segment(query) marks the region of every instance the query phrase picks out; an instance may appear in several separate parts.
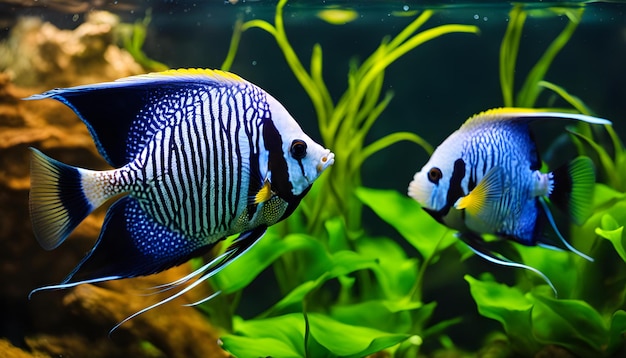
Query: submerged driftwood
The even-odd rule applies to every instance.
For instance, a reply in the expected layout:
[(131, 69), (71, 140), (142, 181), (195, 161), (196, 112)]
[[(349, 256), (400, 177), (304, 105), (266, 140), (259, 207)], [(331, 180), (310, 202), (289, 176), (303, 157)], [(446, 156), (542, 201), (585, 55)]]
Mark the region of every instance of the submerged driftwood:
[(103, 170), (108, 166), (99, 155), (85, 127), (70, 109), (53, 100), (21, 101), (24, 97), (53, 88), (110, 80), (144, 72), (131, 56), (114, 44), (112, 32), (117, 24), (116, 19), (106, 14), (98, 14), (74, 31), (61, 30), (35, 19), (25, 19), (15, 26), (10, 37), (0, 45), (0, 228), (0, 313), (3, 318), (0, 327), (0, 350), (5, 357), (209, 357), (228, 356), (218, 345), (218, 334), (197, 309), (181, 306), (205, 296), (209, 292), (193, 292), (197, 297), (183, 297), (125, 323), (109, 337), (108, 332), (119, 321), (163, 298), (163, 294), (147, 295), (147, 288), (173, 281), (191, 270), (187, 264), (151, 277), (121, 280), (100, 285), (84, 285), (68, 290), (38, 292), (28, 301), (28, 294), (34, 288), (61, 281), (90, 249), (98, 235), (104, 212), (100, 210), (86, 219), (59, 249), (47, 252), (40, 248), (33, 236), (28, 215), (29, 163), (29, 147), (36, 147), (58, 160), (74, 165)]

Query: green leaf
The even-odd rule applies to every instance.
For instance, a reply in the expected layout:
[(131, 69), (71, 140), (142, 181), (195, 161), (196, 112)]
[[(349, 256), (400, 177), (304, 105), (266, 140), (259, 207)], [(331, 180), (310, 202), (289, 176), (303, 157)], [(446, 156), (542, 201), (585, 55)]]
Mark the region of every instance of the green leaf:
[(533, 331), (537, 341), (547, 345), (553, 344), (562, 346), (582, 356), (597, 356), (607, 343), (608, 331), (602, 318), (598, 312), (585, 302), (580, 300), (571, 300), (555, 299), (540, 295), (533, 295), (535, 302), (532, 317)]
[(609, 332), (609, 345), (606, 352), (610, 354), (619, 348), (624, 344), (624, 335), (626, 332), (626, 311), (622, 310), (617, 310), (613, 315), (611, 321)]
[(562, 87), (550, 82), (546, 81), (539, 81), (537, 85), (551, 90), (552, 90), (567, 102), (578, 111), (583, 114), (592, 115), (591, 110), (585, 104), (581, 99), (569, 93)]
[[(540, 246), (516, 245), (512, 246), (519, 254), (523, 263), (538, 270), (548, 277), (557, 290), (559, 297), (568, 297), (578, 289), (580, 289), (581, 283), (580, 281), (581, 273), (579, 269), (576, 265), (577, 260), (584, 260), (572, 252), (551, 250)], [(527, 270), (520, 270), (519, 274), (525, 274), (527, 278), (536, 285), (542, 285), (546, 283), (543, 278), (536, 274)]]
[(223, 348), (235, 356), (244, 357), (272, 356), (279, 357), (302, 357), (306, 355), (316, 357), (332, 355), (346, 357), (362, 357), (382, 350), (397, 344), (407, 339), (410, 335), (390, 333), (371, 328), (344, 324), (320, 313), (311, 313), (307, 315), (310, 333), (317, 343), (309, 346), (308, 352), (304, 352), (305, 322), (302, 313), (294, 313), (267, 319), (257, 319), (245, 321), (240, 318), (235, 319), (234, 330), (237, 335), (226, 335), (221, 338)]
[(378, 267), (374, 272), (381, 287), (387, 298), (400, 298), (409, 295), (414, 285), (418, 278), (418, 263), (416, 259), (412, 258), (407, 258), (405, 251), (394, 241), (388, 238), (383, 238), (363, 237), (356, 242), (356, 250), (362, 255), (378, 262)]
[(287, 315), (266, 319), (249, 320), (245, 321), (239, 317), (235, 317), (234, 324), (234, 331), (238, 335), (226, 335), (220, 338), (223, 348), (232, 354), (237, 357), (263, 357), (267, 356), (284, 357), (301, 357), (305, 356), (304, 345), (304, 332), (305, 324), (302, 313)]
[(622, 259), (622, 260), (626, 262), (626, 241), (622, 234), (624, 226), (620, 226), (614, 218), (609, 214), (604, 214), (601, 219), (601, 226), (596, 228), (595, 231), (596, 234), (610, 241), (613, 245), (616, 251)]
[(319, 344), (325, 347), (335, 355), (345, 357), (363, 357), (383, 350), (399, 343), (410, 337), (408, 334), (397, 334), (385, 332), (367, 327), (355, 326), (342, 323), (322, 314), (310, 313), (308, 316), (311, 334)]
[(412, 245), (417, 249), (424, 259), (429, 258), (453, 244), (456, 240), (453, 234), (453, 231), (440, 224), (424, 211), (416, 201), (391, 190), (380, 190), (361, 187), (356, 189), (356, 195), (363, 203), (369, 207), (382, 219), (393, 227)]
[(597, 207), (608, 205), (613, 202), (617, 200), (621, 200), (626, 198), (626, 194), (622, 192), (618, 191), (611, 187), (603, 184), (598, 183), (595, 187), (594, 192), (594, 198), (592, 206)]
[(504, 106), (509, 107), (514, 106), (514, 84), (515, 70), (523, 27), (527, 16), (521, 5), (516, 5), (510, 10), (508, 25), (500, 47), (499, 64), (500, 83), (503, 96)]
[(601, 145), (595, 142), (592, 138), (571, 130), (567, 131), (572, 135), (572, 139), (578, 140), (580, 149), (579, 151), (589, 152), (596, 155), (600, 164), (600, 168), (604, 173), (608, 179), (610, 184), (614, 186), (619, 182), (616, 171), (615, 164), (605, 148)]
[(222, 348), (229, 352), (236, 357), (266, 357), (270, 356), (275, 357), (301, 357), (303, 353), (300, 352), (294, 347), (287, 343), (275, 338), (249, 337), (245, 337), (232, 335), (221, 337)]
[(317, 288), (325, 281), (328, 279), (328, 275), (324, 275), (317, 279), (318, 280), (304, 282), (295, 288), (291, 291), (284, 297), (278, 302), (271, 307), (267, 311), (260, 315), (260, 317), (265, 317), (273, 315), (286, 309), (289, 307), (298, 304), (300, 310), (302, 309), (301, 304), (305, 299), (308, 294)]
[(540, 347), (531, 335), (532, 329), (531, 319), (532, 315), (533, 302), (529, 299), (518, 289), (494, 282), (485, 282), (466, 275), (465, 280), (470, 284), (470, 292), (477, 305), (479, 313), (484, 316), (498, 321), (502, 324), (515, 350), (526, 356), (531, 356), (535, 354)]
[(571, 10), (568, 14), (569, 21), (561, 32), (548, 47), (541, 57), (529, 72), (526, 79), (519, 92), (516, 99), (516, 105), (522, 107), (533, 107), (539, 94), (542, 89), (538, 84), (544, 77), (556, 56), (560, 51), (569, 41), (580, 21), (583, 10), (581, 9)]
[(288, 252), (297, 251), (306, 252), (311, 265), (307, 267), (310, 275), (316, 277), (322, 274), (330, 264), (328, 255), (321, 243), (313, 238), (309, 236), (301, 234), (293, 234), (289, 235), (283, 239), (275, 231), (270, 228), (264, 236), (253, 246), (245, 253), (232, 262), (228, 264), (225, 268), (212, 278), (213, 284), (224, 293), (232, 293), (245, 287), (265, 269), (281, 256)]
[(331, 315), (334, 319), (347, 324), (375, 328), (388, 332), (397, 333), (408, 333), (412, 325), (411, 315), (410, 311), (418, 309), (423, 305), (418, 302), (406, 300), (372, 300), (348, 305), (341, 305), (332, 307), (331, 311)]
[(373, 258), (364, 256), (352, 251), (343, 250), (332, 255), (327, 259), (326, 268), (316, 279), (304, 282), (296, 287), (266, 312), (262, 316), (264, 317), (284, 310), (289, 307), (303, 302), (308, 294), (318, 288), (325, 282), (331, 279), (341, 277), (347, 275), (356, 271), (369, 269), (375, 272), (379, 272), (379, 263)]
[(346, 236), (346, 230), (345, 225), (342, 218), (337, 216), (329, 219), (324, 222), (324, 225), (328, 234), (328, 241), (329, 251), (334, 252), (349, 249), (348, 240)]

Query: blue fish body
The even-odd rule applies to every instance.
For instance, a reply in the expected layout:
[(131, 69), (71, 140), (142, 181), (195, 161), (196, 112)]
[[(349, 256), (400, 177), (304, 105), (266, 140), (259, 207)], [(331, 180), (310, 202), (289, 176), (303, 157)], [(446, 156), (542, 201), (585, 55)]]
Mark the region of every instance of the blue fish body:
[(281, 104), (263, 90), (233, 74), (220, 71), (190, 69), (169, 71), (127, 78), (112, 82), (50, 91), (27, 99), (52, 98), (63, 102), (75, 111), (88, 128), (100, 153), (115, 169), (104, 171), (94, 171), (70, 166), (47, 157), (36, 149), (32, 152), (30, 208), (35, 237), (46, 250), (56, 248), (88, 214), (114, 196), (121, 197), (108, 209), (100, 235), (94, 247), (61, 284), (42, 288), (64, 288), (87, 282), (93, 282), (152, 274), (182, 263), (206, 252), (226, 236), (241, 233), (233, 246), (202, 272), (214, 272), (242, 253), (259, 239), (267, 227), (287, 217), (295, 208), (318, 176), (334, 162), (334, 155), (308, 137)]
[[(446, 202), (441, 207), (448, 212), (448, 216), (441, 212), (443, 221), (459, 231), (470, 231), (514, 237), (519, 241), (528, 244), (534, 244), (536, 240), (536, 225), (540, 208), (536, 202), (537, 194), (545, 194), (538, 186), (547, 179), (548, 174), (538, 173), (541, 166), (534, 143), (531, 138), (527, 123), (500, 122), (476, 124), (466, 132), (458, 130), (441, 144), (442, 148), (455, 146), (458, 151), (458, 158), (452, 162), (451, 174), (445, 198)], [(471, 193), (487, 174), (499, 177), (496, 185), (507, 189), (498, 194), (500, 203), (481, 215), (465, 215), (464, 221), (460, 217), (461, 211), (455, 207), (456, 202)], [(435, 152), (432, 162), (438, 161), (439, 153)], [(444, 198), (435, 195), (434, 200)]]
[[(561, 246), (586, 258), (590, 258), (571, 247), (558, 232), (546, 203), (545, 197), (566, 211), (574, 222), (581, 224), (590, 214), (588, 202), (591, 198), (595, 181), (594, 168), (589, 158), (579, 157), (567, 165), (552, 172), (544, 173), (540, 171), (541, 163), (535, 143), (530, 132), (529, 122), (543, 118), (555, 118), (584, 121), (589, 123), (609, 125), (609, 121), (584, 115), (552, 112), (543, 110), (514, 108), (502, 108), (483, 112), (469, 119), (437, 148), (429, 160), (415, 176), (409, 185), (408, 194), (421, 204), (423, 208), (439, 221), (458, 231), (475, 250), (488, 255), (479, 236), (483, 234), (491, 234), (527, 245)], [(544, 234), (546, 226), (553, 227), (561, 242), (557, 245), (547, 239)]]

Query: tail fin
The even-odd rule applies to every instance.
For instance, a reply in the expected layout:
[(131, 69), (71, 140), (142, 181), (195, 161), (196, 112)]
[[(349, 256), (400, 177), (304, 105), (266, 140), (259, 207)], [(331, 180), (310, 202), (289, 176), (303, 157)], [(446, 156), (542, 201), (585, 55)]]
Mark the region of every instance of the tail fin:
[(40, 245), (47, 250), (51, 250), (59, 246), (84, 218), (90, 214), (99, 205), (93, 205), (83, 193), (81, 178), (85, 171), (62, 163), (46, 156), (38, 150), (31, 148), (32, 152), (31, 163), (31, 186), (29, 202), (31, 219), (34, 233)]
[(594, 164), (589, 157), (581, 156), (576, 158), (568, 164), (557, 169), (553, 172), (554, 176), (554, 188), (550, 196), (551, 201), (558, 207), (568, 214), (572, 221), (578, 225), (580, 225), (586, 221), (591, 214), (591, 203), (595, 182)]

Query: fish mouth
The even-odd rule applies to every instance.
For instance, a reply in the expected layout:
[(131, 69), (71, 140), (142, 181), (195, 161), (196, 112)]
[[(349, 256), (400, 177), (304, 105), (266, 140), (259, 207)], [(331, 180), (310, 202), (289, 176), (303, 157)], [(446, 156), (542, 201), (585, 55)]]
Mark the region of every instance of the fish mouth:
[(316, 166), (318, 174), (324, 171), (325, 169), (334, 164), (334, 159), (335, 155), (331, 151), (327, 149), (325, 155), (321, 157), (320, 163)]

